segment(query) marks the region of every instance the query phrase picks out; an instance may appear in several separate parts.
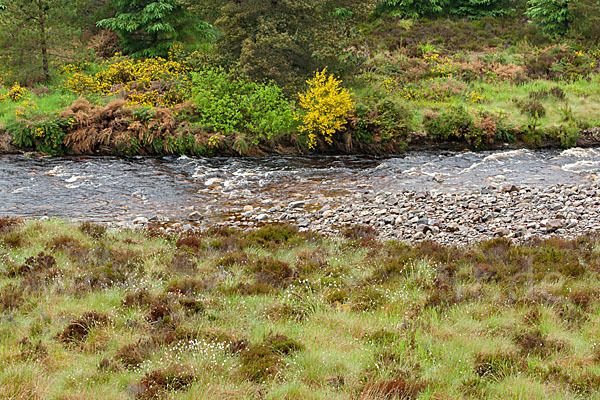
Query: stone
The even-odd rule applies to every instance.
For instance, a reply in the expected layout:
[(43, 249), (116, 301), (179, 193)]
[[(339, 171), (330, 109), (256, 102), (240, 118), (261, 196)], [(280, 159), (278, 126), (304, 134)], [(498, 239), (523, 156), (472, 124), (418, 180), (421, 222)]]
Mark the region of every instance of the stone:
[(292, 208), (301, 208), (305, 206), (305, 201), (295, 201), (290, 203), (289, 202), (289, 207)]
[(267, 214), (262, 213), (262, 214), (257, 215), (255, 218), (256, 220), (261, 221), (267, 220), (269, 217), (269, 215)]
[(193, 212), (189, 214), (187, 219), (190, 221), (198, 221), (202, 219), (203, 217), (201, 213), (197, 211), (193, 211)]
[(251, 212), (255, 209), (250, 205), (246, 205), (245, 207), (244, 205), (243, 211), (246, 212)]
[(141, 217), (137, 217), (132, 221), (133, 223), (134, 224), (147, 224), (149, 222), (148, 218), (139, 216)]
[(559, 219), (552, 219), (548, 221), (547, 221), (545, 225), (546, 231), (549, 232), (554, 232), (565, 227), (565, 223), (563, 220)]

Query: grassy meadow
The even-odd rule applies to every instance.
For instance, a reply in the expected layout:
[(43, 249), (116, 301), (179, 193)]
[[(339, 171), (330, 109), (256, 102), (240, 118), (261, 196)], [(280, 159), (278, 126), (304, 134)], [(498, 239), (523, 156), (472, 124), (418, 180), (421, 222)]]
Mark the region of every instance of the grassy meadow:
[(301, 233), (289, 226), (267, 226), (249, 233), (221, 228), (186, 236), (163, 236), (158, 230), (113, 230), (94, 224), (0, 218), (0, 398), (8, 399), (374, 399), (598, 399), (600, 387), (600, 240), (588, 236), (570, 242), (559, 238), (516, 245), (502, 239), (459, 249), (426, 242), (412, 245), (377, 241), (368, 228), (349, 229), (342, 238), (329, 238), (313, 233)]

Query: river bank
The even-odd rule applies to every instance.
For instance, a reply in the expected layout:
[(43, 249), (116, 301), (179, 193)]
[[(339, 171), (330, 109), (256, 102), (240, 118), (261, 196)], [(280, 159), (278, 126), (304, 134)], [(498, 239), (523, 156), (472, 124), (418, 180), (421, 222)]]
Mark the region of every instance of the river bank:
[[(288, 135), (280, 136), (268, 141), (262, 141), (256, 146), (249, 148), (242, 154), (235, 147), (235, 142), (223, 141), (215, 149), (206, 149), (200, 154), (188, 153), (186, 154), (207, 157), (262, 157), (276, 155), (296, 156), (313, 155), (365, 155), (388, 156), (417, 151), (476, 151), (531, 149), (558, 149), (566, 147), (556, 136), (548, 135), (542, 135), (536, 140), (518, 134), (514, 142), (483, 142), (476, 150), (466, 142), (447, 140), (442, 141), (424, 133), (414, 133), (407, 137), (393, 138), (385, 141), (365, 142), (358, 140), (348, 132), (334, 139), (331, 145), (320, 142), (316, 149), (309, 149), (300, 145), (298, 140)], [(113, 156), (131, 157), (136, 156), (157, 156), (169, 154), (149, 147), (141, 149), (136, 153), (114, 143), (110, 144), (96, 147), (85, 152), (77, 151), (76, 155)], [(568, 147), (590, 148), (600, 146), (600, 126), (580, 131), (576, 139)], [(15, 145), (13, 136), (5, 129), (0, 129), (0, 154), (13, 154), (36, 153), (36, 149), (19, 147)], [(65, 154), (74, 153), (67, 148)]]

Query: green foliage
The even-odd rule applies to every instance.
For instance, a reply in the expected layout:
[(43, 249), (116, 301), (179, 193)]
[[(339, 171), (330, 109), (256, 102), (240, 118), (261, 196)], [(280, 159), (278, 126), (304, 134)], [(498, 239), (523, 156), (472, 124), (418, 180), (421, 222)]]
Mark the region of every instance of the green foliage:
[(505, 15), (514, 12), (516, 8), (512, 7), (510, 3), (514, 3), (514, 1), (501, 0), (459, 0), (457, 1), (453, 1), (449, 7), (448, 13), (455, 15), (464, 16), (475, 19), (486, 17), (496, 17)]
[(13, 135), (13, 143), (17, 146), (25, 148), (34, 148), (39, 151), (49, 155), (58, 155), (66, 153), (66, 149), (63, 143), (67, 128), (73, 123), (73, 118), (57, 118), (57, 119), (35, 122), (27, 122), (18, 120), (10, 124), (7, 128), (9, 132)]
[(248, 137), (255, 146), (261, 139), (269, 139), (275, 135), (290, 130), (293, 126), (292, 104), (285, 97), (281, 89), (272, 84), (262, 84), (235, 77), (221, 68), (209, 68), (193, 74), (193, 80), (192, 99), (197, 108), (198, 124), (204, 128), (226, 135), (237, 133)]
[(121, 38), (123, 47), (127, 53), (140, 57), (167, 56), (169, 50), (175, 43), (183, 41), (194, 35), (198, 38), (202, 38), (212, 28), (208, 24), (200, 20), (198, 16), (190, 12), (182, 2), (175, 0), (116, 0), (117, 11), (116, 16), (96, 22), (99, 27), (117, 32)]
[(402, 17), (415, 18), (426, 16), (432, 16), (441, 14), (448, 3), (449, 5), (449, 0), (383, 0), (375, 10), (376, 15), (385, 14)]
[(571, 32), (574, 38), (583, 38), (597, 43), (600, 39), (600, 1), (596, 0), (578, 0), (569, 2), (569, 11), (572, 13), (573, 19), (571, 26)]
[(530, 0), (528, 3), (528, 8), (526, 12), (527, 17), (533, 20), (541, 29), (545, 33), (551, 36), (562, 35), (566, 34), (574, 18), (572, 11), (569, 8), (569, 4), (574, 0)]
[(486, 142), (493, 141), (498, 133), (498, 129), (496, 120), (486, 115), (482, 115), (480, 119), (476, 121), (474, 119), (465, 108), (466, 107), (462, 106), (455, 106), (437, 113), (431, 113), (425, 116), (424, 121), (424, 127), (429, 134), (439, 139), (446, 140), (455, 140), (467, 143), (474, 148), (479, 148)]

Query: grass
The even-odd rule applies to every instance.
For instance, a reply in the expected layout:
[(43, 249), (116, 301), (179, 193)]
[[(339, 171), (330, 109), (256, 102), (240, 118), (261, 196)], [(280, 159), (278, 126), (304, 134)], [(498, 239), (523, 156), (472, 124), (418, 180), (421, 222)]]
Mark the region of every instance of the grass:
[[(19, 108), (23, 110), (26, 116), (30, 117), (38, 115), (48, 118), (52, 115), (56, 117), (79, 97), (73, 93), (69, 93), (57, 88), (53, 88), (50, 92), (37, 95), (29, 91), (20, 99), (16, 102), (9, 99), (0, 102), (0, 127), (4, 127), (17, 119), (17, 111)], [(9, 90), (0, 86), (0, 96), (5, 95)]]
[(227, 399), (467, 399), (471, 398), (598, 399), (600, 384), (599, 302), (600, 242), (595, 238), (537, 240), (517, 247), (502, 239), (459, 249), (425, 243), (409, 246), (394, 242), (381, 243), (355, 229), (350, 239), (330, 238), (284, 226), (266, 227), (252, 233), (218, 229), (190, 237), (161, 236), (157, 231), (104, 230), (92, 224), (77, 224), (60, 221), (24, 221), (0, 218), (0, 397), (15, 399), (127, 399), (132, 398)]

